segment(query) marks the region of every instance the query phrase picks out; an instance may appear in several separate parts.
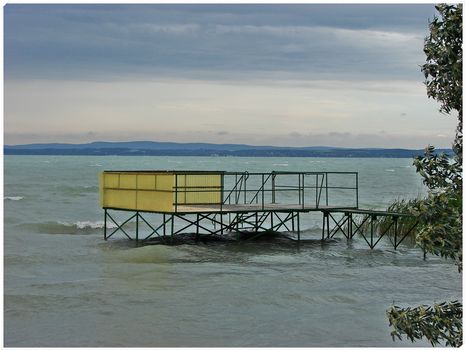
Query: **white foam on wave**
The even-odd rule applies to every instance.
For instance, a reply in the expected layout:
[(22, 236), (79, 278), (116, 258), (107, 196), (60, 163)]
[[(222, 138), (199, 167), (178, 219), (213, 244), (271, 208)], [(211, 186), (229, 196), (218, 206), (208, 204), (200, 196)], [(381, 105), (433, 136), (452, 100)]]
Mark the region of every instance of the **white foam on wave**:
[(18, 201), (24, 199), (24, 197), (20, 196), (7, 196), (3, 198), (5, 199), (4, 200)]
[(290, 165), (286, 163), (274, 163), (273, 166), (276, 166), (287, 167)]
[[(77, 221), (73, 223), (59, 221), (58, 223), (64, 226), (71, 227), (75, 227), (78, 229), (99, 229), (104, 228), (104, 222), (102, 221), (94, 221), (96, 222), (88, 221)], [(107, 228), (117, 228), (117, 226), (113, 223), (108, 223), (107, 221)]]
[(386, 172), (395, 172), (395, 170), (393, 169), (385, 169)]

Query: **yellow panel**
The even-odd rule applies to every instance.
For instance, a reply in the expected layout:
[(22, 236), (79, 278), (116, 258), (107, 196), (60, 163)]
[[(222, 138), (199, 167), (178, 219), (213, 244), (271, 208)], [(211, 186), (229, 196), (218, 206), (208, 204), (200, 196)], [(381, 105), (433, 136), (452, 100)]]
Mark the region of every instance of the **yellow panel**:
[(182, 187), (186, 186), (186, 175), (180, 174), (178, 175), (174, 175), (175, 179), (175, 183), (178, 187)]
[(123, 189), (136, 189), (136, 174), (121, 174), (120, 177), (120, 185), (119, 187)]
[[(174, 195), (175, 175), (171, 173), (141, 172), (140, 173), (118, 172), (112, 172), (110, 173), (104, 173), (99, 176), (100, 190), (100, 203), (102, 207), (159, 212), (174, 212)], [(221, 200), (221, 182), (222, 176), (218, 174), (178, 174), (177, 185), (182, 188), (178, 188), (178, 204), (218, 204)]]
[(157, 174), (156, 179), (156, 189), (159, 190), (164, 190), (173, 191), (174, 181), (174, 175), (172, 174), (164, 175), (166, 174)]
[(219, 190), (214, 190), (216, 191), (202, 192), (187, 192), (186, 195), (185, 199), (185, 203), (196, 204), (196, 203), (205, 204), (218, 204), (220, 203), (221, 191)]
[(137, 202), (137, 209), (140, 210), (159, 212), (173, 212), (173, 198), (171, 192), (144, 191), (138, 191)]
[(205, 174), (201, 175), (188, 175), (186, 181), (186, 186), (190, 187), (195, 186), (220, 186), (221, 184), (221, 175), (218, 175)]
[(105, 192), (104, 206), (113, 208), (132, 209), (136, 208), (136, 190), (121, 190), (107, 189)]
[(221, 174), (189, 174), (187, 175), (179, 175), (177, 182), (178, 187), (177, 198), (177, 204), (218, 204), (221, 200)]
[(138, 176), (137, 174), (137, 185), (138, 189), (151, 190), (155, 190), (156, 188), (156, 175), (143, 174), (139, 174)]
[(118, 188), (119, 186), (119, 174), (105, 173), (104, 176), (104, 184), (105, 188)]

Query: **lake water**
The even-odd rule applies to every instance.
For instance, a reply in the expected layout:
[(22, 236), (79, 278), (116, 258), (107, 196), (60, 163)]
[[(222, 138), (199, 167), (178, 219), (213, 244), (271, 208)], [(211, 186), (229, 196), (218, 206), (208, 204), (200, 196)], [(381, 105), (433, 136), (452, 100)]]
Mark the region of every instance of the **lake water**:
[[(352, 241), (338, 240), (322, 244), (318, 241), (310, 241), (300, 246), (272, 241), (261, 242), (167, 246), (157, 245), (135, 247), (135, 243), (116, 236), (107, 241), (103, 241), (103, 212), (98, 203), (98, 172), (108, 169), (188, 169), (246, 171), (359, 171), (360, 207), (383, 208), (395, 199), (416, 197), (426, 193), (420, 178), (415, 172), (411, 159), (252, 158), (194, 157), (120, 157), (4, 156), (4, 346), (346, 346), (425, 346), (427, 342), (392, 341), (385, 312), (391, 305), (409, 306), (458, 299), (462, 297), (461, 276), (451, 262), (430, 256), (424, 262), (420, 249), (403, 245), (396, 251), (384, 240), (371, 251), (360, 237)], [(319, 238), (321, 217), (316, 213), (301, 216), (303, 238)]]

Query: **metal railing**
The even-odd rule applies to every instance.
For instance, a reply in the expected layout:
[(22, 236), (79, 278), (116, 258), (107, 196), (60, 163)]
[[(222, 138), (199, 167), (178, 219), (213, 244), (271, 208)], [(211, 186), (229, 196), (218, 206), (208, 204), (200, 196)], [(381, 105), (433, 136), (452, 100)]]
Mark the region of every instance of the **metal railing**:
[[(269, 205), (295, 205), (300, 208), (345, 207), (359, 208), (359, 187), (358, 172), (289, 172), (279, 171), (251, 173), (247, 172), (190, 171), (175, 171), (174, 200), (175, 213), (180, 206), (211, 205), (219, 206), (221, 210), (228, 205), (247, 205), (256, 204), (262, 209)], [(213, 185), (198, 185), (188, 186), (186, 179), (191, 175), (218, 176)], [(203, 199), (210, 196), (211, 200), (202, 202), (186, 201), (187, 198), (196, 199), (196, 194), (203, 195)], [(184, 177), (182, 183), (179, 177)]]

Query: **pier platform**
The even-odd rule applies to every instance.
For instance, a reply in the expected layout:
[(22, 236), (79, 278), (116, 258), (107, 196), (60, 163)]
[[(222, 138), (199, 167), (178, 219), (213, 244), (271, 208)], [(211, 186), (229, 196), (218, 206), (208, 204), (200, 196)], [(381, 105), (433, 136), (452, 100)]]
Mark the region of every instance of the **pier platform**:
[[(104, 212), (104, 240), (108, 239), (119, 232), (129, 239), (139, 241), (148, 241), (155, 237), (171, 240), (176, 235), (188, 232), (195, 233), (196, 237), (203, 235), (223, 235), (229, 232), (248, 232), (261, 233), (285, 231), (295, 233), (299, 244), (301, 234), (300, 215), (310, 212), (320, 211), (323, 217), (322, 240), (333, 238), (337, 233), (341, 233), (350, 241), (358, 232), (372, 249), (389, 230), (394, 231), (395, 240), (393, 244), (395, 249), (409, 233), (398, 233), (398, 219), (410, 215), (359, 208), (359, 181), (357, 172), (277, 172), (259, 173), (215, 171), (174, 171), (157, 170), (123, 171), (105, 171), (100, 174), (100, 202)], [(392, 222), (386, 231), (375, 239), (376, 220), (382, 216), (389, 218)], [(371, 230), (370, 235), (363, 233), (364, 224), (369, 220)], [(120, 219), (115, 215), (129, 212), (131, 216)], [(334, 227), (330, 229), (330, 219), (334, 223)], [(156, 220), (148, 219), (155, 214)], [(355, 220), (358, 216), (363, 216), (359, 221)]]

